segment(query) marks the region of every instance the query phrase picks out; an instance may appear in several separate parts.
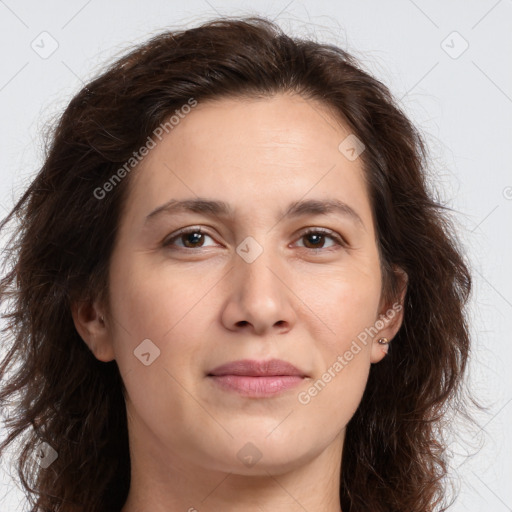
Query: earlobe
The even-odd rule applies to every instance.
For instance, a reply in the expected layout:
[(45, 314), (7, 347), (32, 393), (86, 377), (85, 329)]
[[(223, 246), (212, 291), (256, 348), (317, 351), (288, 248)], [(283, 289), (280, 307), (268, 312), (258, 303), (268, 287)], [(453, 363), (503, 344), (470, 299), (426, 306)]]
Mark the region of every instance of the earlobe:
[(403, 304), (397, 301), (391, 306), (393, 307), (387, 309), (385, 313), (380, 315), (379, 319), (376, 323), (376, 325), (379, 329), (379, 331), (375, 337), (372, 345), (371, 362), (374, 363), (381, 361), (388, 353), (389, 347), (401, 326), (403, 319)]
[(115, 357), (109, 332), (105, 322), (104, 315), (100, 310), (96, 303), (84, 302), (76, 302), (72, 304), (71, 311), (75, 327), (79, 335), (86, 344), (97, 359), (104, 362), (112, 361)]

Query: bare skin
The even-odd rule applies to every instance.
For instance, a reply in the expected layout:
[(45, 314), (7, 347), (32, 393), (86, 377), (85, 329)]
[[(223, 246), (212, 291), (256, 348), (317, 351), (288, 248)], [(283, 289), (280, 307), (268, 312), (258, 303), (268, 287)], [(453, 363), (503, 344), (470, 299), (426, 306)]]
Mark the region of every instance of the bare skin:
[[(132, 174), (132, 185), (117, 237), (110, 270), (111, 315), (99, 301), (73, 309), (74, 325), (99, 361), (117, 361), (125, 384), (132, 473), (131, 488), (122, 512), (233, 511), (256, 512), (339, 512), (340, 467), (346, 426), (361, 400), (371, 365), (385, 357), (385, 347), (377, 342), (380, 337), (394, 338), (402, 320), (401, 310), (355, 353), (353, 341), (393, 307), (382, 300), (381, 271), (369, 198), (364, 184), (361, 158), (350, 161), (337, 147), (351, 133), (320, 104), (299, 97), (280, 94), (268, 99), (247, 100), (226, 99), (198, 104), (149, 154)], [(266, 397), (245, 396), (219, 386), (208, 373), (220, 364), (241, 359), (265, 360), (273, 358), (289, 361), (305, 375), (296, 386)], [(233, 211), (231, 216), (185, 211), (157, 214), (145, 220), (149, 213), (170, 200), (200, 199), (228, 202)], [(360, 218), (338, 211), (283, 217), (291, 202), (310, 200), (339, 200), (352, 208)], [(333, 371), (333, 364), (350, 349), (354, 355), (341, 370)], [(330, 369), (331, 379), (317, 393), (309, 389)], [(151, 340), (145, 347), (147, 366), (134, 354), (143, 340)], [(190, 226), (189, 235), (174, 236), (178, 230)], [(319, 234), (317, 228), (333, 232)]]

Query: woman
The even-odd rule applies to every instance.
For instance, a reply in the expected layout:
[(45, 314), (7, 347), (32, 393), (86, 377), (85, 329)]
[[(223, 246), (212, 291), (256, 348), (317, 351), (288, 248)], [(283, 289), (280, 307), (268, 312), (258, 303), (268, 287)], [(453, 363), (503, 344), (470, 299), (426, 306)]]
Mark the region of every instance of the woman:
[(0, 227), (21, 221), (7, 248), (6, 262), (13, 266), (2, 280), (1, 297), (10, 301), (3, 344), (11, 343), (0, 370), (4, 379), (15, 360), (23, 363), (3, 385), (0, 398), (5, 406), (17, 392), (21, 397), (7, 424), (11, 431), (1, 450), (29, 428), (19, 460), (20, 475), (36, 511), (291, 511), (328, 512), (445, 510), (447, 465), (443, 432), (448, 407), (464, 406), (462, 389), (470, 342), (464, 311), (472, 282), (449, 221), (429, 190), (426, 174), (426, 153), (420, 134), (398, 108), (386, 87), (361, 69), (350, 55), (334, 46), (289, 37), (264, 18), (214, 20), (192, 30), (162, 33), (117, 61), (75, 96), (57, 124), (44, 166)]

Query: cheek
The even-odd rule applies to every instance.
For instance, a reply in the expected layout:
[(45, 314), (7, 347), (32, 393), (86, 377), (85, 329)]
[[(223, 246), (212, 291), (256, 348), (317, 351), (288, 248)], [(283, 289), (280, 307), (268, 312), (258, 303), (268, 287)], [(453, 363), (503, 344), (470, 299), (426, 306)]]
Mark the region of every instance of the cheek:
[(353, 357), (350, 362), (334, 359), (330, 361), (324, 373), (313, 379), (308, 387), (299, 393), (298, 398), (299, 407), (303, 407), (308, 417), (319, 419), (327, 434), (338, 432), (344, 429), (354, 414), (361, 401), (367, 382), (370, 365), (367, 355), (363, 351)]
[[(204, 342), (213, 322), (218, 316), (218, 311), (212, 303), (216, 284), (221, 276), (212, 272), (204, 272), (199, 279), (196, 272), (177, 271), (170, 266), (155, 266), (134, 258), (132, 262), (125, 260), (111, 275), (111, 299), (114, 322), (113, 342), (116, 360), (123, 376), (129, 376), (133, 383), (133, 393), (138, 393), (138, 387), (160, 393), (176, 396), (179, 381), (190, 390), (202, 375), (203, 367), (199, 364), (204, 358)], [(131, 387), (128, 381), (125, 386)], [(176, 377), (175, 382), (170, 376)]]
[[(306, 306), (303, 314), (311, 320), (305, 319), (306, 325), (312, 325), (312, 318), (317, 317), (317, 324), (323, 326), (321, 330), (326, 334), (323, 338), (324, 343), (331, 351), (345, 351), (350, 344), (351, 340), (374, 324), (377, 319), (381, 290), (379, 268), (373, 264), (371, 272), (368, 267), (362, 268), (353, 265), (335, 269), (328, 273), (306, 276), (302, 275), (297, 281), (298, 296), (305, 298), (304, 302)], [(310, 333), (314, 338), (318, 338), (318, 334)]]
[(127, 265), (122, 269), (112, 273), (111, 279), (112, 287), (111, 299), (113, 315), (124, 328), (137, 338), (153, 337), (157, 340), (162, 341), (173, 331), (177, 330), (184, 319), (202, 308), (201, 302), (215, 282), (213, 275), (210, 279), (207, 273), (199, 278), (195, 275), (177, 271), (173, 268), (167, 268), (163, 267), (158, 271), (146, 263), (137, 263), (136, 259), (133, 264)]
[(371, 338), (367, 333), (376, 320), (373, 312), (377, 305), (377, 301), (372, 293), (364, 293), (358, 288), (347, 286), (339, 286), (334, 301), (325, 303), (322, 310), (326, 323), (335, 332), (316, 340), (316, 347), (321, 355), (320, 373), (313, 376), (309, 385), (298, 397), (298, 402), (307, 408), (313, 416), (324, 418), (326, 411), (331, 411), (329, 428), (339, 431), (346, 426), (358, 407), (365, 389), (371, 364)]
[(159, 422), (166, 426), (175, 417), (181, 417), (187, 425), (195, 422), (197, 418), (191, 413), (200, 414), (190, 405), (190, 393), (194, 393), (195, 380), (200, 373), (197, 354), (201, 348), (194, 340), (203, 339), (198, 335), (207, 331), (210, 311), (205, 309), (205, 296), (215, 281), (209, 278), (198, 280), (192, 283), (177, 272), (157, 272), (140, 264), (130, 265), (126, 262), (111, 274), (111, 298), (114, 327), (113, 337), (116, 359), (127, 390), (129, 401), (139, 414), (155, 425)]
[(316, 347), (321, 353), (323, 372), (314, 376), (309, 386), (298, 398), (299, 403), (312, 411), (317, 410), (320, 414), (327, 409), (333, 411), (332, 419), (340, 430), (345, 427), (359, 405), (367, 382), (371, 361), (371, 329), (376, 321), (381, 288), (378, 269), (374, 272), (362, 272), (353, 267), (349, 270), (338, 272), (335, 277), (323, 280), (324, 286), (323, 293), (315, 294), (310, 303), (313, 311), (318, 312), (328, 334), (320, 337), (316, 335)]

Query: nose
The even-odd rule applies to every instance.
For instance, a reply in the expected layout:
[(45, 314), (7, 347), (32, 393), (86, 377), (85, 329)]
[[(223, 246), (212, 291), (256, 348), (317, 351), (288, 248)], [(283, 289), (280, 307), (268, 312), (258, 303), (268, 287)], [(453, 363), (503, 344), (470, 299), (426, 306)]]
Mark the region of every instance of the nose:
[(231, 276), (228, 295), (222, 313), (222, 323), (230, 331), (247, 330), (259, 335), (268, 334), (281, 334), (291, 329), (296, 322), (296, 312), (293, 306), (294, 295), (290, 276), (278, 263), (269, 250), (264, 252), (254, 261), (249, 263), (236, 254), (234, 268), (230, 271)]

